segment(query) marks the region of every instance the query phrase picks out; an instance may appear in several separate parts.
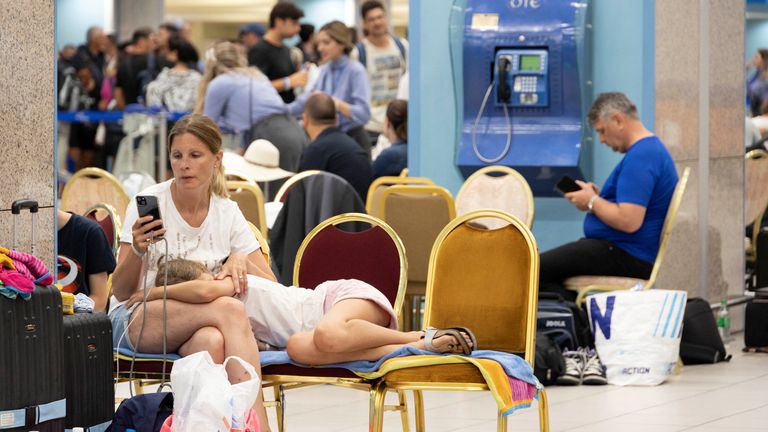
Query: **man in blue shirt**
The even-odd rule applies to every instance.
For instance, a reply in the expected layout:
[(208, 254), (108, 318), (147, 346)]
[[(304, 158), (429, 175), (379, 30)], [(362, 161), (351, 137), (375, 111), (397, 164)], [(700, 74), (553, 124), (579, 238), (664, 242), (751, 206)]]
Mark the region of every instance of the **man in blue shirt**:
[(658, 250), (664, 221), (678, 178), (673, 160), (662, 142), (650, 131), (645, 128), (638, 116), (636, 107), (623, 93), (602, 93), (597, 97), (588, 114), (589, 123), (599, 135), (602, 143), (625, 155), (609, 176), (601, 191), (594, 183), (576, 181), (581, 189), (564, 195), (577, 209), (588, 212), (584, 222), (584, 238), (561, 246), (542, 254), (540, 264), (540, 290), (557, 292), (573, 300), (575, 293), (564, 289), (563, 281), (569, 277), (580, 275), (601, 275), (630, 277), (646, 279), (650, 276)]
[[(569, 277), (580, 275), (598, 275), (632, 277), (643, 279), (649, 278), (658, 252), (663, 225), (678, 178), (673, 160), (663, 144), (639, 119), (636, 106), (622, 93), (602, 93), (597, 97), (588, 114), (589, 123), (599, 135), (601, 142), (625, 156), (614, 169), (601, 190), (591, 182), (576, 181), (580, 189), (564, 195), (577, 209), (588, 212), (584, 222), (584, 238), (558, 247), (542, 254), (540, 260), (540, 291), (553, 291), (568, 299), (575, 300), (576, 293), (565, 289), (562, 282)], [(564, 374), (556, 382), (562, 385), (588, 384), (599, 385), (607, 383), (604, 370), (595, 350), (564, 351), (566, 367)]]

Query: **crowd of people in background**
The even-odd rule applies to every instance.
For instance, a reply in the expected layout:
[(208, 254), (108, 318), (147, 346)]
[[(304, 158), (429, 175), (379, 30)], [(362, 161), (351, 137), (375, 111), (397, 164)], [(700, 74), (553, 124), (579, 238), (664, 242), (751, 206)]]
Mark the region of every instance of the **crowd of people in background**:
[[(330, 96), (335, 108), (333, 127), (350, 138), (363, 150), (367, 165), (359, 175), (366, 178), (373, 169), (375, 157), (394, 144), (374, 173), (392, 175), (406, 166), (407, 144), (407, 101), (407, 83), (408, 42), (391, 32), (385, 7), (379, 0), (364, 2), (360, 10), (364, 36), (359, 40), (356, 30), (337, 20), (316, 27), (298, 6), (289, 2), (279, 2), (271, 9), (267, 24), (251, 23), (242, 25), (232, 39), (220, 40), (201, 50), (192, 43), (189, 24), (168, 21), (157, 28), (141, 27), (134, 30), (130, 40), (122, 42), (95, 26), (87, 30), (85, 43), (79, 46), (67, 45), (60, 50), (58, 73), (59, 111), (124, 111), (134, 105), (177, 113), (193, 112), (211, 117), (222, 130), (237, 138), (239, 152), (255, 139), (267, 139), (280, 150), (280, 167), (291, 172), (315, 163), (300, 163), (314, 137), (306, 135), (307, 127), (302, 122), (308, 99), (318, 92)], [(68, 134), (68, 155), (70, 172), (89, 166), (109, 167), (125, 134), (120, 123), (72, 122)], [(395, 120), (388, 119), (388, 109), (395, 100), (398, 106), (391, 111), (402, 115)], [(359, 157), (353, 156), (349, 164), (357, 167)], [(297, 36), (299, 42), (293, 45), (287, 42)]]

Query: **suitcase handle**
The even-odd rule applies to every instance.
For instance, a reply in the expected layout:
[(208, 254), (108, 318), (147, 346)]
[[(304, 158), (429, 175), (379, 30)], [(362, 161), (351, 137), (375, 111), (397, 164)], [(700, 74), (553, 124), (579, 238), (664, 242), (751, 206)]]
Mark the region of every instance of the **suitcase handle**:
[(37, 213), (39, 208), (38, 202), (34, 200), (28, 199), (21, 199), (13, 202), (11, 208), (11, 212), (15, 215), (19, 215), (22, 209), (29, 209), (31, 213)]

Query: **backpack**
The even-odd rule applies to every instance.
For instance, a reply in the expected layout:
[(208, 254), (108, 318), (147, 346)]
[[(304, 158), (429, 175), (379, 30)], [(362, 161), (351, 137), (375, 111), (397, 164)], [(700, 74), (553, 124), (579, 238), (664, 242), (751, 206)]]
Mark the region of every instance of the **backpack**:
[(685, 309), (680, 347), (680, 357), (684, 365), (707, 364), (730, 360), (731, 356), (727, 354), (723, 342), (720, 337), (711, 307), (707, 301), (701, 298), (692, 298), (687, 301)]
[(123, 432), (129, 429), (145, 432), (156, 432), (160, 430), (164, 421), (172, 414), (173, 408), (173, 394), (169, 392), (158, 392), (139, 395), (123, 400), (115, 412), (113, 421), (107, 430), (114, 432)]
[(594, 345), (586, 311), (579, 307), (573, 302), (564, 300), (559, 294), (540, 291), (537, 314), (537, 331), (549, 335), (560, 348), (574, 350), (580, 347), (590, 347)]
[(560, 348), (547, 334), (537, 331), (536, 340), (535, 351), (534, 374), (543, 385), (547, 386), (555, 383), (558, 377), (564, 373), (565, 369), (565, 362)]
[(86, 91), (81, 81), (77, 75), (76, 69), (71, 65), (59, 71), (61, 83), (59, 87), (58, 100), (58, 108), (62, 111), (71, 111), (86, 110), (92, 107), (95, 101)]
[[(362, 41), (355, 44), (358, 52), (358, 61), (365, 67), (367, 67), (367, 58), (365, 46)], [(392, 38), (401, 54), (401, 58), (405, 61), (406, 57), (404, 44), (402, 42), (399, 37), (392, 35)]]

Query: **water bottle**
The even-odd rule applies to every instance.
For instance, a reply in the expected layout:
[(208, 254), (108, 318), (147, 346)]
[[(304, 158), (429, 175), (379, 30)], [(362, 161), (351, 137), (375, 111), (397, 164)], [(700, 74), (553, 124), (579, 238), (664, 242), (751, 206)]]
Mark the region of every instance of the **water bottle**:
[(718, 312), (717, 323), (718, 331), (723, 342), (723, 343), (727, 343), (730, 339), (730, 318), (727, 307), (728, 299), (723, 299), (720, 304), (720, 308)]

